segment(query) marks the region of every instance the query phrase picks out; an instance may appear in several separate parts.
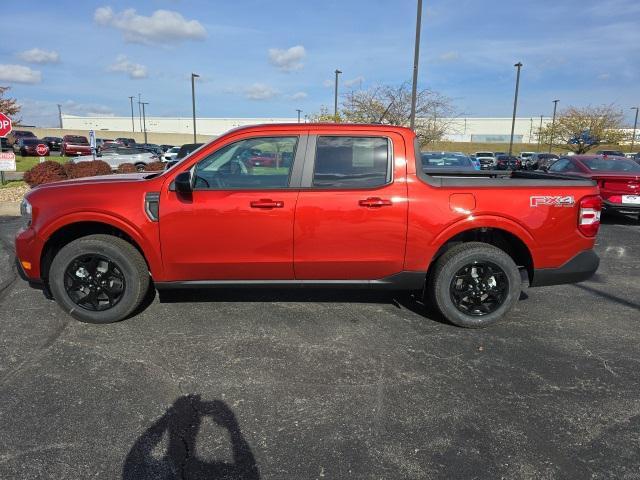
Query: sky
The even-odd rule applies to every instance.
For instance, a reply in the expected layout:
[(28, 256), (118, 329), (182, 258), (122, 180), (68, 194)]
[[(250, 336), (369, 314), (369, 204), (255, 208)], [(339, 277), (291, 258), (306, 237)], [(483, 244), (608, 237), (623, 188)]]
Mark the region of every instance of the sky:
[[(297, 108), (308, 114), (318, 112), (323, 105), (332, 109), (334, 69), (341, 69), (340, 91), (370, 88), (377, 85), (398, 85), (412, 78), (416, 0), (110, 0), (3, 1), (0, 52), (0, 85), (11, 87), (10, 94), (21, 102), (23, 123), (38, 126), (57, 126), (57, 104), (62, 104), (63, 113), (81, 115), (130, 115), (129, 96), (141, 94), (149, 116), (191, 116), (191, 72), (201, 75), (196, 81), (197, 113), (199, 117), (295, 117)], [(614, 104), (624, 110), (628, 123), (633, 122), (631, 107), (640, 103), (640, 0), (424, 0), (418, 87), (432, 89), (451, 98), (458, 115), (473, 117), (510, 117), (512, 112), (516, 62), (522, 62), (518, 117), (551, 116), (554, 98), (560, 100), (559, 107)]]

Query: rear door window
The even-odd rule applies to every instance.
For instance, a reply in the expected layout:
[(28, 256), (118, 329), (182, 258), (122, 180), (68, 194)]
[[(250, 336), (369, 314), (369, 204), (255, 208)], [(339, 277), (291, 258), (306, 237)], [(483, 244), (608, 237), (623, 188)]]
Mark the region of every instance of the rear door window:
[(318, 188), (373, 188), (385, 185), (391, 181), (391, 152), (389, 139), (382, 137), (318, 136), (317, 141), (312, 186)]

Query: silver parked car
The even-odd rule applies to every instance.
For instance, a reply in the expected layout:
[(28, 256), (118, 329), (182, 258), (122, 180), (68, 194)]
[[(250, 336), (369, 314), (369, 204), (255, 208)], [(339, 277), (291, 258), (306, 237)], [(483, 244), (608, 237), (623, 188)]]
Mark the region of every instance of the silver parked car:
[[(117, 169), (119, 165), (126, 163), (134, 164), (139, 171), (143, 171), (146, 164), (160, 160), (157, 155), (145, 150), (132, 148), (115, 148), (102, 151), (96, 155), (96, 160), (102, 160), (109, 164), (113, 171)], [(93, 156), (89, 155), (81, 156), (74, 159), (74, 162), (84, 162), (93, 160)]]

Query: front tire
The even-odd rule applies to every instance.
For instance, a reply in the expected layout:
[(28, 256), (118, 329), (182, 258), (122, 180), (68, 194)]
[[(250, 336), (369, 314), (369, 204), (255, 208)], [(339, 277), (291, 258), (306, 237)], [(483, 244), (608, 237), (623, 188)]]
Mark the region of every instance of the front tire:
[(150, 286), (150, 278), (147, 264), (138, 250), (128, 242), (120, 238), (110, 235), (97, 234), (79, 238), (64, 246), (54, 257), (49, 273), (49, 286), (54, 298), (62, 309), (78, 320), (88, 323), (110, 323), (122, 320), (132, 313), (141, 303)]
[(511, 257), (502, 250), (492, 245), (479, 242), (470, 242), (453, 247), (438, 259), (433, 267), (428, 286), (427, 291), (435, 305), (445, 318), (457, 326), (469, 328), (482, 328), (494, 324), (504, 318), (518, 300), (521, 292), (521, 277), (517, 266)]

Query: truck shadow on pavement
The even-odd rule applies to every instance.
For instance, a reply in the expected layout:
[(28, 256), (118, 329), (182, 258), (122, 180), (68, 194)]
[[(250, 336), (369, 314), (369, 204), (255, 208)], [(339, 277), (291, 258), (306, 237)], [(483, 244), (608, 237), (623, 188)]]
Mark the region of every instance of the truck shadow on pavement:
[[(236, 417), (230, 408), (220, 400), (202, 401), (199, 395), (186, 395), (177, 399), (169, 409), (141, 435), (131, 448), (124, 462), (122, 473), (122, 480), (148, 480), (199, 479), (216, 480), (220, 479), (257, 480), (261, 477), (251, 449), (241, 432)], [(198, 447), (196, 443), (203, 421), (207, 417), (213, 422), (227, 431), (232, 462), (204, 460), (200, 455), (209, 453)]]

